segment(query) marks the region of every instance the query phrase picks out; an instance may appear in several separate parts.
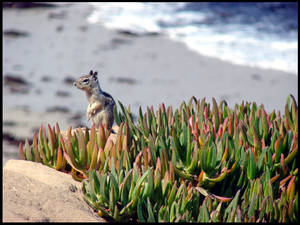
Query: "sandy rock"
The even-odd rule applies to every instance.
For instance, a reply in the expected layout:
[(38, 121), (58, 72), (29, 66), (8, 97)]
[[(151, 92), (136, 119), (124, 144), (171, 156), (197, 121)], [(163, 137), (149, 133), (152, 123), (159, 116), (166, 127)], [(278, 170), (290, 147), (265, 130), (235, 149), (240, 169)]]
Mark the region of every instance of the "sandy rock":
[(105, 222), (105, 220), (97, 215), (86, 203), (82, 198), (81, 183), (74, 180), (70, 175), (60, 172), (41, 164), (28, 161), (18, 160), (8, 160), (3, 168), (3, 222)]

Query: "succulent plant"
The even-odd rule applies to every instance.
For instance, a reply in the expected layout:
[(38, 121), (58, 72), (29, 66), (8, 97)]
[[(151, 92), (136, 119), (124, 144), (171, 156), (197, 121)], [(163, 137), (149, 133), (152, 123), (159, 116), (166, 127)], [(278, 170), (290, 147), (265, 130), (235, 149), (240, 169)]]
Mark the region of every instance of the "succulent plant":
[[(73, 178), (77, 180), (81, 181), (87, 177), (88, 171), (95, 169), (102, 169), (103, 165), (103, 161), (105, 157), (104, 152), (105, 146), (110, 135), (110, 131), (105, 130), (101, 123), (98, 130), (96, 130), (94, 125), (94, 123), (89, 132), (86, 128), (84, 131), (81, 129), (77, 129), (72, 135), (72, 127), (69, 128), (67, 134), (67, 138), (60, 137), (60, 142), (63, 148), (64, 156), (72, 168), (71, 170)], [(111, 145), (111, 140), (107, 143)]]
[(61, 137), (60, 131), (58, 123), (56, 123), (56, 131), (54, 126), (51, 130), (51, 126), (48, 124), (47, 129), (48, 127), (48, 139), (46, 133), (46, 129), (41, 125), (38, 136), (35, 132), (33, 138), (32, 144), (30, 147), (28, 139), (25, 140), (24, 150), (23, 148), (23, 144), (24, 143), (20, 142), (19, 147), (20, 158), (24, 160), (28, 160), (36, 162), (42, 163), (57, 170), (66, 171), (66, 161), (63, 155), (63, 151), (59, 140)]
[(31, 148), (25, 141), (25, 151), (20, 143), (20, 155), (24, 159), (40, 162), (63, 171), (71, 171), (74, 179), (82, 180), (84, 199), (99, 215), (112, 218), (117, 221), (159, 222), (164, 221), (176, 222), (180, 221), (199, 222), (298, 222), (298, 107), (294, 97), (290, 94), (287, 98), (284, 115), (274, 111), (267, 113), (262, 105), (258, 106), (254, 103), (243, 102), (230, 109), (224, 100), (218, 104), (213, 97), (211, 103), (192, 97), (187, 103), (183, 101), (179, 108), (173, 111), (172, 107), (161, 104), (155, 113), (153, 107), (147, 107), (145, 114), (139, 109), (137, 122), (135, 124), (133, 114), (119, 102), (120, 110), (114, 109), (114, 118), (119, 127), (115, 142), (109, 138), (110, 132), (100, 126), (97, 131), (93, 125), (89, 132), (80, 130), (72, 134), (70, 127), (66, 139), (61, 135), (58, 127), (57, 132), (48, 125), (48, 142), (46, 138), (45, 129), (40, 128), (39, 142), (35, 133)]

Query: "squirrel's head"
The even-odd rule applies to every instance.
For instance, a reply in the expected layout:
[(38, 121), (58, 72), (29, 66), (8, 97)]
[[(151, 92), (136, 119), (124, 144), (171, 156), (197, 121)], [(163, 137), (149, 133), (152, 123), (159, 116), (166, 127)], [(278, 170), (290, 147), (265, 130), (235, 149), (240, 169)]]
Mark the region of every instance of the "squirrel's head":
[(94, 72), (91, 70), (88, 75), (85, 75), (77, 79), (73, 84), (76, 87), (80, 89), (85, 91), (89, 91), (97, 87), (99, 87), (97, 74), (99, 74), (96, 71)]

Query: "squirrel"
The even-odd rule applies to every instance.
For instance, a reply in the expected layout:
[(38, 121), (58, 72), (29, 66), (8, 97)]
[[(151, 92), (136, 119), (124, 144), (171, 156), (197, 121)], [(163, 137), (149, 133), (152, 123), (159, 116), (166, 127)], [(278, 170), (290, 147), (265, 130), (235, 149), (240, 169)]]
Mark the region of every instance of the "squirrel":
[(109, 130), (112, 128), (114, 121), (113, 109), (115, 105), (115, 101), (111, 95), (103, 91), (100, 87), (97, 76), (97, 72), (93, 72), (92, 69), (89, 74), (80, 77), (72, 84), (76, 87), (81, 90), (85, 91), (89, 104), (87, 110), (86, 117), (87, 115), (87, 120), (92, 120), (97, 128), (101, 124)]

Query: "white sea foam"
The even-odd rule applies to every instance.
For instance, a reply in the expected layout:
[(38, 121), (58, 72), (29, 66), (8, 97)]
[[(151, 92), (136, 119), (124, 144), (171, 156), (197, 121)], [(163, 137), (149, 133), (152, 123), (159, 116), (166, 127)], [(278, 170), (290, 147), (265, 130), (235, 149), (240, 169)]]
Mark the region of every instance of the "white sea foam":
[(269, 69), (274, 69), (288, 72), (298, 75), (298, 43), (297, 38), (284, 37), (256, 30), (254, 26), (243, 24), (226, 24), (226, 26), (214, 25), (205, 22), (207, 15), (203, 13), (192, 11), (179, 11), (187, 3), (97, 3), (93, 2), (94, 10), (88, 18), (88, 22), (93, 23), (101, 23), (109, 28), (116, 29), (125, 29), (140, 34), (144, 34), (148, 32), (157, 32), (166, 33), (171, 39), (185, 43), (191, 49), (203, 55), (219, 58), (233, 63)]

